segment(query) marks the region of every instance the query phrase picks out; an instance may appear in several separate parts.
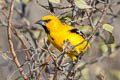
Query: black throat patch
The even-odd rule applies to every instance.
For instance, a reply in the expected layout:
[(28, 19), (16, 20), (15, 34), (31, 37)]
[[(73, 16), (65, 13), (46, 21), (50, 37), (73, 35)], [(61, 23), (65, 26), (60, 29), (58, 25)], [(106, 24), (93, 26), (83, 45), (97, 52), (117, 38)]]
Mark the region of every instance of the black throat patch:
[(47, 34), (50, 34), (50, 31), (48, 30), (46, 26), (42, 25), (44, 29)]

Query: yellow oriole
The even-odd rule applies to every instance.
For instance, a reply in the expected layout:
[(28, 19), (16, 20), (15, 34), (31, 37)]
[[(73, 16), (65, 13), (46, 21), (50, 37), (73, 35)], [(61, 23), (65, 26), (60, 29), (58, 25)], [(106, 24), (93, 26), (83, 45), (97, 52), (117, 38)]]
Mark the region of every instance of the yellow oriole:
[[(82, 42), (85, 38), (84, 39), (84, 34), (80, 31), (74, 27), (62, 24), (60, 20), (56, 17), (51, 15), (46, 16), (42, 17), (43, 18), (35, 23), (38, 24), (42, 25), (46, 33), (47, 33), (48, 39), (59, 51), (62, 51), (63, 49), (64, 42), (65, 40), (69, 40), (69, 41), (73, 46), (78, 44)], [(80, 53), (82, 49), (86, 46), (87, 42), (88, 41), (84, 41), (81, 45), (75, 47), (75, 50), (77, 51), (69, 51), (66, 53), (68, 57), (69, 56), (73, 61), (76, 59), (78, 58), (76, 57), (80, 54), (77, 53)], [(90, 47), (90, 45), (89, 43), (85, 49), (84, 48), (82, 55), (86, 50), (86, 49)]]

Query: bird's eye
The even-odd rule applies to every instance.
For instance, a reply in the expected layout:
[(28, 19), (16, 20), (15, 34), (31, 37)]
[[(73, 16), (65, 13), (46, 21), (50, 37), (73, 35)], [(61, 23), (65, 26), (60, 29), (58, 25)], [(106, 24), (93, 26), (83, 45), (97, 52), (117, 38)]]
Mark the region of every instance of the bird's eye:
[(50, 23), (51, 19), (47, 19), (49, 20), (44, 20), (44, 22), (48, 23), (49, 21)]

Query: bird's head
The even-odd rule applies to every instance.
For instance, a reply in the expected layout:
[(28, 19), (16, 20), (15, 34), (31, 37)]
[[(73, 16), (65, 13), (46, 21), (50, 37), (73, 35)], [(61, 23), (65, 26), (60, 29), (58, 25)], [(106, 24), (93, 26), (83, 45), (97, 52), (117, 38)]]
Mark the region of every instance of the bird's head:
[(62, 24), (58, 18), (54, 16), (50, 15), (46, 16), (45, 16), (40, 19), (42, 20), (37, 21), (36, 24), (38, 24), (42, 25), (42, 26), (47, 34), (51, 33), (49, 32), (51, 31), (59, 28), (57, 27), (61, 25), (62, 25)]

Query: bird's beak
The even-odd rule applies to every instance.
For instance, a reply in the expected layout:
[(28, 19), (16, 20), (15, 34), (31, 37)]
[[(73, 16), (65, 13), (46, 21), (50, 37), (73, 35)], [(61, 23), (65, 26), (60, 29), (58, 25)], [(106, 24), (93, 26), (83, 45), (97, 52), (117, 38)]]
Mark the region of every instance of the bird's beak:
[(46, 22), (42, 20), (40, 20), (34, 23), (38, 24), (42, 25), (42, 26), (47, 34), (50, 34), (50, 32), (47, 28), (46, 26)]
[(41, 24), (39, 25), (45, 26), (45, 22), (41, 20), (38, 21), (34, 23), (39, 24)]

